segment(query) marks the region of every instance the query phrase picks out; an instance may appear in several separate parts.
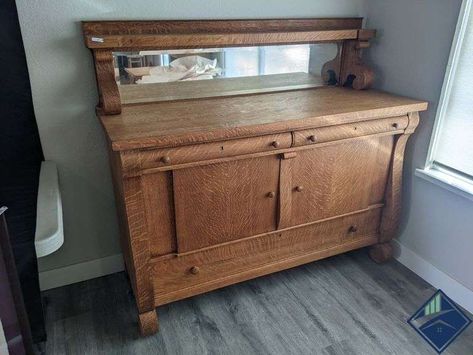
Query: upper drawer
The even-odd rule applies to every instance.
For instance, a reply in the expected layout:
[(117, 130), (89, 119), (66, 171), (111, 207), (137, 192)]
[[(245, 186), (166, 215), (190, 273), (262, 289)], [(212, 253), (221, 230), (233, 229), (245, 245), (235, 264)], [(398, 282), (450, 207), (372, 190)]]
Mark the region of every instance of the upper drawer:
[(282, 133), (280, 134), (268, 135), (257, 137), (214, 142), (170, 148), (159, 149), (140, 151), (130, 151), (122, 153), (122, 158), (123, 170), (127, 172), (135, 172), (145, 169), (176, 165), (191, 162), (208, 160), (267, 151), (277, 150), (291, 147), (292, 141), (291, 133)]
[(381, 119), (327, 127), (317, 128), (298, 131), (294, 132), (294, 145), (299, 146), (319, 143), (357, 137), (389, 132), (396, 133), (401, 133), (408, 125), (408, 116), (400, 116), (391, 118)]

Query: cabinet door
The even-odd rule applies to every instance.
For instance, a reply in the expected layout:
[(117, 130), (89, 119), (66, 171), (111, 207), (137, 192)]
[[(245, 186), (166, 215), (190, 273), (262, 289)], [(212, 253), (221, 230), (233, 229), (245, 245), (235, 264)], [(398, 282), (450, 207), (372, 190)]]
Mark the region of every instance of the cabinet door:
[(281, 163), (281, 199), (279, 229), (341, 215), (363, 209), (375, 204), (382, 203), (393, 149), (393, 135), (383, 137), (370, 137), (337, 144), (322, 146), (287, 154)]
[(274, 155), (200, 166), (173, 171), (174, 194), (178, 251), (181, 253), (267, 232), (276, 229), (276, 219), (279, 173), (279, 158)]

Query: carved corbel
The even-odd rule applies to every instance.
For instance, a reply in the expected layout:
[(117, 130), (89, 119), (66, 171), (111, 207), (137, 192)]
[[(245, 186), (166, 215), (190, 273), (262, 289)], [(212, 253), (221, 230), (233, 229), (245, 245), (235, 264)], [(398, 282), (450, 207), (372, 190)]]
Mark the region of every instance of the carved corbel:
[(391, 258), (393, 254), (393, 249), (390, 242), (396, 236), (400, 222), (401, 214), (401, 202), (402, 182), (404, 155), (407, 142), (409, 138), (419, 123), (419, 112), (409, 113), (409, 122), (403, 134), (396, 136), (386, 190), (384, 198), (384, 205), (381, 218), (379, 243), (371, 247), (370, 252), (370, 257), (377, 263), (385, 262)]
[(341, 59), (341, 55), (343, 44), (339, 42), (337, 45), (337, 54), (333, 60), (326, 62), (323, 66), (321, 71), (321, 75), (323, 80), (326, 85), (336, 85), (339, 83), (340, 77)]
[(344, 87), (351, 87), (358, 90), (366, 89), (370, 88), (374, 81), (374, 73), (372, 69), (362, 63), (362, 55), (363, 49), (369, 48), (370, 45), (369, 40), (375, 36), (375, 30), (358, 30), (358, 38), (355, 40), (344, 41), (341, 56), (341, 64), (339, 84)]
[(115, 80), (115, 72), (112, 52), (108, 50), (94, 50), (94, 54), (96, 75), (99, 93), (99, 108), (106, 114), (117, 114), (121, 113), (121, 100), (117, 84)]

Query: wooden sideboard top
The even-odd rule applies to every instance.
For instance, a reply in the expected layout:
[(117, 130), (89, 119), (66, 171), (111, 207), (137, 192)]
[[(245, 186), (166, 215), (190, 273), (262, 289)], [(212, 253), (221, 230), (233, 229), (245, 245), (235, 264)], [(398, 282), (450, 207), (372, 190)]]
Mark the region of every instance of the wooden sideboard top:
[(136, 105), (124, 105), (120, 115), (105, 115), (98, 111), (99, 116), (114, 150), (124, 150), (144, 148), (173, 146), (245, 137), (361, 121), (377, 118), (398, 116), (427, 109), (427, 102), (407, 98), (372, 90), (356, 90), (337, 87), (325, 87), (320, 88), (254, 95), (173, 101)]

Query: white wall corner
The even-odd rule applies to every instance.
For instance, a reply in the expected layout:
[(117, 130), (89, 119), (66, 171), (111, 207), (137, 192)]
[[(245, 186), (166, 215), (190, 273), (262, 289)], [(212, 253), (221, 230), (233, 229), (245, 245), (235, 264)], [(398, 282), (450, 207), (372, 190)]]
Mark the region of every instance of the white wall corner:
[(445, 273), (413, 251), (400, 243), (398, 240), (393, 240), (396, 251), (396, 259), (402, 264), (429, 283), (437, 289), (440, 289), (444, 292), (455, 302), (469, 312), (473, 314), (473, 291), (462, 284)]
[(42, 291), (67, 285), (95, 278), (104, 276), (124, 270), (124, 264), (122, 254), (114, 255), (81, 263), (71, 265), (56, 269), (40, 272), (39, 275), (40, 288)]

